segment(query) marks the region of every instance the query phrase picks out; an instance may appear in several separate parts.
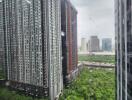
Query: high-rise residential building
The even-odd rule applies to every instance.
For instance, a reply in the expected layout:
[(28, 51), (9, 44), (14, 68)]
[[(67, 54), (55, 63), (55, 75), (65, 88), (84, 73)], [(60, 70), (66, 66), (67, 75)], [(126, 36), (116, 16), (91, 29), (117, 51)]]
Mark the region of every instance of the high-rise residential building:
[(62, 62), (63, 72), (64, 85), (68, 83), (71, 79), (72, 80), (77, 68), (78, 59), (77, 52), (77, 11), (73, 5), (71, 4), (70, 0), (61, 0), (61, 24), (62, 22), (61, 26), (63, 35), (62, 36), (62, 54), (63, 58)]
[(0, 45), (1, 43), (0, 47), (0, 51), (2, 49), (4, 45), (2, 44), (4, 43), (3, 40), (4, 36), (3, 38), (4, 33), (3, 28), (3, 3), (4, 2), (0, 1), (0, 16), (1, 14), (0, 19)]
[(7, 79), (9, 82), (11, 87), (17, 89), (24, 91), (29, 94), (31, 95), (42, 96), (49, 96), (51, 100), (54, 100), (56, 96), (58, 96), (62, 89), (63, 85), (62, 64), (61, 55), (62, 57), (61, 50), (61, 7), (60, 3), (61, 4), (60, 0), (3, 0), (4, 6), (3, 5), (4, 13), (4, 25), (3, 23), (4, 28), (5, 50), (6, 54), (5, 59), (6, 57), (5, 63), (7, 70)]
[(81, 41), (81, 52), (86, 52), (87, 50), (87, 39), (86, 38), (82, 38)]
[(102, 51), (112, 51), (112, 39), (110, 38), (103, 38), (102, 41)]
[(91, 36), (89, 42), (89, 51), (92, 52), (96, 52), (100, 51), (100, 42), (97, 36)]
[(116, 82), (117, 82), (116, 87), (117, 96), (116, 100), (132, 100), (132, 26), (132, 8), (131, 10), (132, 5), (132, 1), (130, 0), (115, 0), (115, 13), (116, 17), (115, 18), (115, 22), (116, 32), (115, 30), (116, 36), (116, 62), (117, 60), (116, 67), (116, 77), (117, 75)]
[(3, 4), (2, 0), (0, 0), (0, 71), (4, 72), (4, 36), (3, 23)]

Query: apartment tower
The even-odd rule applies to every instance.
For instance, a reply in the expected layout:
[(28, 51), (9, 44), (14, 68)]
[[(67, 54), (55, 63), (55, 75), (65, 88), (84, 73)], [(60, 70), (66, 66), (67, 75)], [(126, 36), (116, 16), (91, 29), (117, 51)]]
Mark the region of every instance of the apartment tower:
[(5, 72), (4, 63), (4, 36), (3, 23), (3, 2), (0, 0), (0, 72), (4, 72), (3, 73)]
[(77, 11), (70, 1), (71, 0), (61, 0), (61, 30), (63, 34), (62, 37), (62, 55), (63, 57), (62, 62), (63, 74), (64, 84), (66, 84), (76, 77), (73, 77), (77, 75), (75, 75), (77, 72), (77, 65), (78, 61), (77, 50)]
[[(12, 88), (17, 89), (18, 89), (27, 93), (34, 96), (46, 96), (50, 97), (51, 100), (53, 100), (58, 96), (61, 91), (63, 87), (62, 83), (63, 83), (62, 69), (61, 52), (61, 1), (59, 0), (3, 0), (3, 4), (4, 14), (3, 12), (4, 19), (3, 17), (4, 25), (3, 23), (4, 31), (4, 35), (5, 47), (6, 57), (5, 64), (7, 71), (7, 80), (9, 80), (9, 83)], [(0, 26), (1, 28), (1, 24), (0, 22)]]

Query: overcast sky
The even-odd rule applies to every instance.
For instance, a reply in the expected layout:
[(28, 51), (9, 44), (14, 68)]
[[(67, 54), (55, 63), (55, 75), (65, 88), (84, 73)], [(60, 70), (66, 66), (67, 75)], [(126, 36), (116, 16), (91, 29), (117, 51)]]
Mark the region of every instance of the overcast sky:
[(71, 1), (76, 8), (78, 12), (78, 44), (80, 45), (81, 38), (84, 37), (89, 38), (89, 36), (94, 35), (98, 35), (100, 39), (104, 38), (108, 38), (109, 37), (113, 39), (113, 45), (114, 43), (114, 0), (71, 0)]

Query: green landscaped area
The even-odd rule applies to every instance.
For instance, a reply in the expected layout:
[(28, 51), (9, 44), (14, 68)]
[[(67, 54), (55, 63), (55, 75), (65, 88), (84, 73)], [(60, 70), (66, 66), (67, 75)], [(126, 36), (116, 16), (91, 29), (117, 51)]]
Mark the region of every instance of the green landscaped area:
[[(68, 88), (64, 89), (63, 94), (60, 98), (59, 100), (115, 100), (115, 78), (114, 69), (90, 69), (87, 68), (83, 69), (79, 77), (70, 84)], [(13, 91), (11, 91), (8, 89), (4, 87), (0, 87), (0, 100), (47, 100), (45, 99), (33, 99), (32, 97), (26, 96), (17, 92)]]
[[(68, 87), (64, 89), (63, 94), (64, 95), (60, 96), (59, 100), (115, 100), (115, 71), (114, 69), (96, 68), (91, 69), (89, 68), (84, 68), (81, 72), (77, 79), (72, 82)], [(0, 100), (49, 100), (47, 99), (39, 99), (30, 97), (25, 95), (21, 93), (16, 91), (12, 91), (5, 87), (1, 87), (0, 85)], [(80, 56), (79, 54), (79, 60), (85, 61), (83, 60), (85, 59), (86, 61), (97, 62), (104, 62), (115, 63), (114, 56), (89, 56), (91, 57), (85, 56)], [(0, 79), (4, 77), (2, 72), (0, 72)]]
[(106, 63), (110, 63), (115, 64), (115, 56), (113, 55), (79, 55), (78, 58), (79, 56), (79, 61), (83, 61), (96, 62)]
[(114, 69), (90, 69), (87, 68), (83, 69), (80, 75), (76, 80), (72, 82), (67, 89), (64, 89), (63, 96), (60, 97), (60, 100), (115, 100), (115, 74)]

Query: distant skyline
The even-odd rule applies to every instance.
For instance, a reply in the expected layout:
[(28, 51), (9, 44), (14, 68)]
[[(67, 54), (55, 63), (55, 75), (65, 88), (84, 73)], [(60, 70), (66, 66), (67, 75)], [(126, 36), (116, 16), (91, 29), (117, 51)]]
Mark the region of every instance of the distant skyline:
[(88, 39), (89, 37), (93, 35), (96, 35), (100, 38), (98, 39), (107, 38), (112, 38), (112, 42), (114, 42), (111, 44), (114, 44), (115, 35), (113, 34), (115, 34), (114, 29), (114, 0), (84, 0), (86, 1), (82, 0), (71, 0), (71, 1), (77, 10), (78, 12), (78, 43), (79, 47), (81, 43), (81, 38), (83, 38), (83, 37)]

